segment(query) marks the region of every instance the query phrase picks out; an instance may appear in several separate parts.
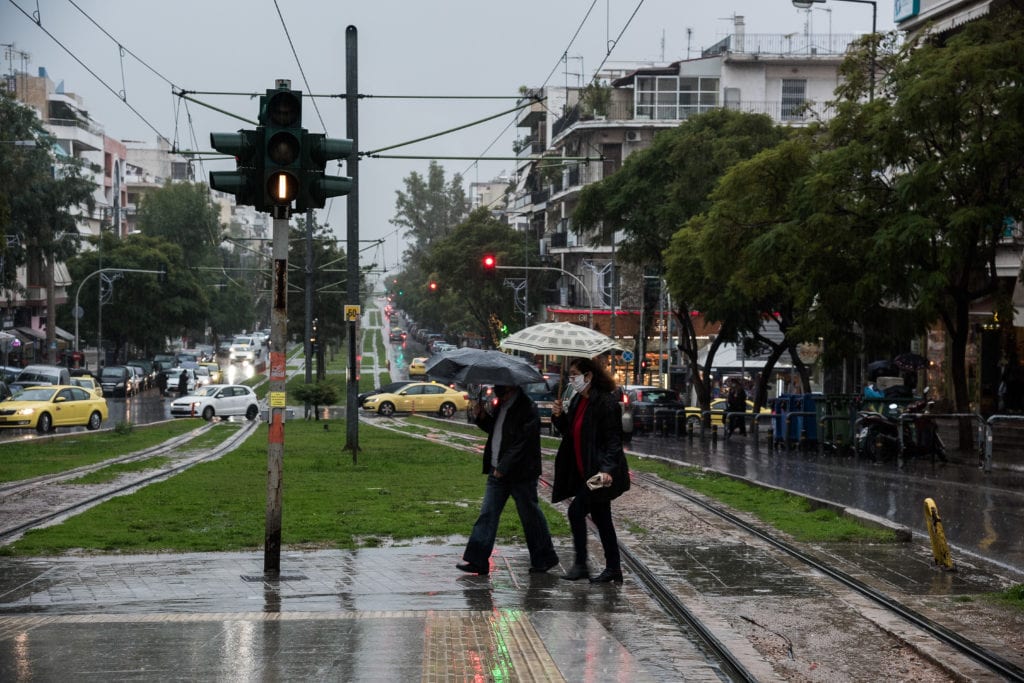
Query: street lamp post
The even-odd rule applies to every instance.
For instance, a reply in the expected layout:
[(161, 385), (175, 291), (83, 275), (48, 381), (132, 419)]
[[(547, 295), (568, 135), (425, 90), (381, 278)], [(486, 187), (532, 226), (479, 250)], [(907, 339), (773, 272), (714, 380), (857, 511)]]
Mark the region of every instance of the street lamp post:
[[(869, 101), (873, 101), (875, 88), (876, 68), (876, 51), (875, 38), (877, 31), (877, 0), (836, 0), (843, 2), (852, 2), (860, 4), (870, 4), (872, 7), (872, 26), (871, 65), (869, 76), (870, 81), (869, 94)], [(810, 9), (815, 3), (823, 3), (827, 0), (792, 0), (793, 6), (800, 9)]]
[(161, 270), (127, 269), (122, 268), (101, 268), (84, 277), (76, 290), (74, 311), (75, 323), (74, 348), (75, 353), (79, 351), (79, 320), (81, 316), (78, 314), (79, 310), (79, 297), (83, 284), (95, 275), (108, 272), (125, 273), (136, 273), (161, 274), (165, 272)]
[(593, 305), (592, 296), (589, 290), (578, 276), (570, 272), (560, 268), (552, 266), (507, 266), (495, 265), (495, 269), (520, 270), (541, 270), (556, 271), (574, 279), (581, 287), (588, 297), (588, 317), (589, 327), (593, 330), (593, 313), (594, 309)]

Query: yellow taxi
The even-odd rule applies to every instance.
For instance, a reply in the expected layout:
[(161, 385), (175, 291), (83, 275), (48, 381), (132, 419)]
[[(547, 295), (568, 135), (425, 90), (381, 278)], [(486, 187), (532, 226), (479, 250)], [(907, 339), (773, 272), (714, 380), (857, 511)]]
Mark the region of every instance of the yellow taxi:
[(366, 398), (362, 406), (366, 410), (384, 416), (389, 416), (397, 412), (436, 412), (443, 417), (450, 418), (459, 410), (465, 410), (468, 406), (468, 396), (466, 392), (454, 389), (442, 384), (431, 382), (417, 382), (407, 385), (393, 393), (374, 394)]
[(91, 375), (81, 375), (79, 376), (71, 377), (71, 384), (75, 386), (80, 386), (94, 393), (99, 397), (103, 398), (103, 392), (102, 387), (98, 381)]
[(16, 428), (29, 429), (34, 428), (41, 433), (47, 433), (58, 427), (75, 426), (85, 426), (92, 431), (98, 429), (103, 421), (108, 418), (107, 401), (81, 386), (61, 385), (47, 385), (26, 388), (16, 393), (8, 400), (0, 403), (0, 428)]
[[(724, 417), (727, 410), (727, 402), (725, 398), (718, 398), (712, 400), (710, 404), (711, 418), (710, 425), (721, 427), (724, 425)], [(688, 428), (692, 423), (694, 430), (699, 430), (702, 416), (700, 408), (696, 406), (685, 408), (686, 421)], [(753, 401), (746, 400), (745, 412), (749, 413), (753, 413)], [(771, 410), (763, 406), (760, 410), (760, 414), (770, 414)], [(744, 419), (748, 419), (748, 426), (753, 426), (748, 417)]]
[(218, 363), (214, 362), (200, 362), (198, 365), (209, 368), (210, 384), (218, 385), (222, 383), (223, 375), (222, 371)]
[(410, 378), (419, 377), (426, 377), (426, 372), (425, 365), (428, 359), (425, 357), (416, 357), (409, 363), (408, 373)]

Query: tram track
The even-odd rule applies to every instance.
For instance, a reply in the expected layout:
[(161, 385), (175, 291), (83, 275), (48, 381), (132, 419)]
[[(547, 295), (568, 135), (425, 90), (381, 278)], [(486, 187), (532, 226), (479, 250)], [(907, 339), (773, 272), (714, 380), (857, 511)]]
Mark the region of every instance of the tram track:
[[(41, 527), (89, 508), (110, 499), (176, 475), (196, 465), (216, 459), (233, 449), (255, 431), (259, 421), (247, 421), (244, 425), (218, 445), (197, 455), (186, 457), (166, 467), (153, 471), (136, 473), (108, 486), (103, 486), (100, 492), (82, 497), (70, 502), (47, 508), (45, 512), (37, 514), (0, 529), (0, 546), (13, 541), (29, 530)], [(12, 483), (0, 489), (0, 499), (25, 496), (37, 490), (60, 485), (65, 481), (117, 464), (142, 460), (175, 452), (182, 446), (209, 429), (211, 425), (204, 426), (153, 447), (115, 458), (55, 474)]]
[[(828, 577), (845, 589), (852, 591), (946, 647), (951, 648), (985, 669), (1007, 680), (1024, 682), (1024, 669), (962, 634), (926, 616), (893, 596), (873, 587), (842, 570), (804, 551), (725, 509), (689, 492), (682, 487), (654, 476), (633, 470), (633, 482), (681, 500), (722, 520), (729, 526), (757, 539), (809, 569)], [(739, 659), (694, 612), (686, 607), (683, 600), (639, 554), (620, 541), (620, 550), (635, 579), (672, 619), (697, 635), (702, 644), (720, 664), (731, 680), (756, 680)], [(417, 437), (443, 442), (454, 447), (479, 452), (487, 438), (482, 434), (477, 437), (444, 427), (445, 420), (436, 419), (438, 426)], [(401, 418), (392, 418), (392, 424), (385, 426), (375, 419), (372, 424), (408, 434), (408, 427), (424, 428)], [(546, 455), (551, 455), (555, 449), (542, 448)], [(542, 483), (549, 487), (551, 483), (542, 477)], [(455, 439), (472, 445), (452, 443)]]

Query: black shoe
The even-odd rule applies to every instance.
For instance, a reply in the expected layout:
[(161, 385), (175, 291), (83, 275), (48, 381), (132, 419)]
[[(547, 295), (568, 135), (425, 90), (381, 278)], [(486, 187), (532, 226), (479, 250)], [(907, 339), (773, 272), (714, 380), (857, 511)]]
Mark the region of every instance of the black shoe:
[(529, 573), (545, 573), (559, 564), (559, 560), (556, 559), (542, 566), (531, 566), (529, 569)]
[(456, 568), (461, 571), (481, 575), (489, 575), (489, 567), (482, 567), (470, 562), (457, 563)]
[(584, 578), (589, 578), (589, 572), (586, 564), (574, 564), (567, 573), (563, 574), (561, 578), (572, 581), (578, 580)]
[(590, 583), (606, 583), (610, 582), (621, 583), (623, 582), (623, 575), (621, 570), (612, 570), (606, 568), (596, 577), (590, 579)]

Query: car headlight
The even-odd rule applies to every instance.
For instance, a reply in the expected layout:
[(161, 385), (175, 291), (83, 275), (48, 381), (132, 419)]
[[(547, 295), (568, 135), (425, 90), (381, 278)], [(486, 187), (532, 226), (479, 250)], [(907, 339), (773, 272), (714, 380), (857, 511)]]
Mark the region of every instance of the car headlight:
[(36, 411), (36, 409), (31, 407), (25, 407), (27, 408), (22, 408), (17, 411), (17, 415), (24, 416), (29, 416), (33, 415)]

